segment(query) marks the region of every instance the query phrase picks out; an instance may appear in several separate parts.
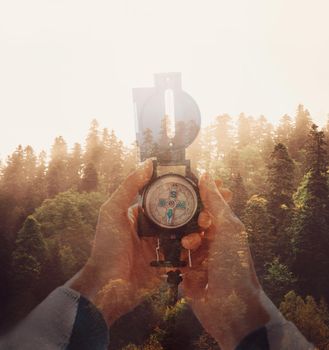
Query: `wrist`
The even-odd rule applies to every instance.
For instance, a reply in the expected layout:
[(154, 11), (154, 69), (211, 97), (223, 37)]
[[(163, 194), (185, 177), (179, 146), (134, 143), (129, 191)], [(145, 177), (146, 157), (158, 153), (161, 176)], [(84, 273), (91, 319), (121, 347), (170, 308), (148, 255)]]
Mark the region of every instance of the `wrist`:
[(256, 330), (265, 326), (269, 322), (270, 318), (269, 314), (261, 299), (262, 291), (258, 288), (245, 294), (238, 294), (234, 292), (229, 295), (218, 297), (213, 296), (207, 300), (200, 300), (192, 302), (192, 306), (201, 323), (209, 334), (215, 339), (223, 350), (235, 349), (242, 340), (248, 335)]
[(89, 260), (79, 273), (66, 284), (66, 287), (68, 287), (79, 293), (95, 305), (103, 315), (103, 316), (109, 326), (118, 318), (130, 310), (132, 305), (137, 297), (137, 295), (132, 295), (132, 290), (130, 282), (126, 279), (118, 278), (117, 275), (106, 269), (99, 270), (92, 260)]
[[(66, 284), (66, 286), (78, 292), (92, 302), (94, 302), (97, 295), (100, 290), (105, 286), (109, 279), (109, 277), (106, 278), (105, 273), (98, 269), (97, 265), (90, 259), (89, 259), (83, 268), (70, 280)], [(107, 276), (109, 276), (109, 272), (107, 272)]]

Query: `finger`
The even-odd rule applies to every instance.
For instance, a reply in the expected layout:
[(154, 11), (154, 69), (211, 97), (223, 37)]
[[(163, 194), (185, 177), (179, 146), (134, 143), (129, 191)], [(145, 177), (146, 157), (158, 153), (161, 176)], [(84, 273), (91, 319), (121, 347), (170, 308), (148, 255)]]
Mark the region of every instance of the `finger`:
[(152, 160), (148, 159), (125, 179), (119, 187), (113, 194), (109, 200), (104, 204), (104, 208), (106, 209), (113, 206), (118, 209), (125, 211), (127, 210), (138, 193), (147, 183), (151, 178), (153, 171), (153, 165)]
[(215, 182), (209, 174), (203, 174), (200, 179), (199, 184), (199, 188), (201, 199), (203, 203), (205, 209), (209, 212), (211, 216), (216, 216), (221, 213), (223, 209), (227, 207), (227, 204), (218, 189)]
[(186, 249), (189, 250), (195, 250), (199, 248), (202, 242), (202, 239), (200, 234), (198, 233), (192, 233), (188, 235), (183, 237), (181, 241), (182, 246)]
[(210, 214), (205, 210), (204, 210), (200, 212), (198, 219), (198, 225), (203, 229), (208, 229), (211, 225), (212, 222)]
[(227, 203), (231, 202), (233, 194), (228, 188), (220, 188), (219, 191), (223, 197), (224, 199)]

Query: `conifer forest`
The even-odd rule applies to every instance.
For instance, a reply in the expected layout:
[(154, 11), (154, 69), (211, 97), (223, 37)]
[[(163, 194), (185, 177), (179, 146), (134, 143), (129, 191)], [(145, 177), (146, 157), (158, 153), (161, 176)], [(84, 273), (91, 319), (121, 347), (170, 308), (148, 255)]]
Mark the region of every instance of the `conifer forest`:
[[(194, 171), (199, 174), (205, 171), (220, 179), (232, 192), (231, 208), (245, 225), (257, 275), (266, 293), (287, 319), (295, 323), (304, 336), (320, 349), (329, 349), (329, 139), (329, 123), (324, 127), (315, 125), (309, 112), (303, 105), (298, 105), (294, 116), (284, 115), (275, 127), (264, 116), (254, 117), (242, 113), (238, 116), (218, 115), (211, 124), (202, 128), (196, 140), (187, 150), (187, 158), (191, 160)], [(90, 253), (100, 206), (116, 189), (121, 182), (139, 163), (137, 144), (126, 145), (117, 136), (114, 130), (105, 129), (93, 119), (83, 144), (76, 143), (70, 150), (63, 136), (56, 137), (49, 154), (35, 152), (32, 145), (18, 145), (11, 155), (0, 162), (0, 327), (4, 332), (25, 316), (53, 290), (67, 281), (84, 265)], [(111, 338), (110, 349), (138, 350), (183, 349), (219, 349), (218, 345), (203, 329), (182, 297), (174, 306), (168, 306), (165, 291), (160, 290), (158, 294), (146, 295), (144, 302), (131, 312), (117, 320), (110, 329)]]

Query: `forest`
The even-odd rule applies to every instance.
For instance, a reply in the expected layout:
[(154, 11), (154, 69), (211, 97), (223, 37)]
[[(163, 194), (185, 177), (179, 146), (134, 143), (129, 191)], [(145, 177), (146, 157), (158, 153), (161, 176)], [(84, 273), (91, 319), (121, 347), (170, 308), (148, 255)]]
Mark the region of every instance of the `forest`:
[[(329, 150), (329, 123), (322, 128), (315, 125), (309, 112), (303, 105), (298, 105), (294, 116), (284, 115), (275, 127), (264, 116), (254, 117), (242, 113), (238, 116), (218, 115), (209, 126), (202, 128), (196, 140), (187, 150), (187, 158), (191, 160), (196, 173), (209, 172), (233, 192), (231, 207), (246, 227), (250, 247), (258, 277), (265, 291), (287, 319), (295, 323), (303, 334), (320, 349), (329, 349), (329, 182), (328, 178)], [(0, 327), (4, 331), (21, 319), (54, 289), (72, 277), (84, 264), (89, 256), (100, 206), (115, 190), (128, 173), (135, 168), (139, 160), (137, 144), (125, 145), (114, 132), (100, 126), (96, 120), (92, 120), (84, 145), (77, 143), (70, 150), (62, 136), (57, 136), (49, 153), (36, 154), (31, 145), (18, 145), (14, 152), (0, 163)], [(110, 330), (111, 340), (110, 349), (141, 350), (182, 349), (219, 349), (218, 345), (202, 328), (182, 297), (173, 307), (166, 303), (166, 290), (161, 290), (155, 295), (147, 295), (144, 303), (117, 321)]]

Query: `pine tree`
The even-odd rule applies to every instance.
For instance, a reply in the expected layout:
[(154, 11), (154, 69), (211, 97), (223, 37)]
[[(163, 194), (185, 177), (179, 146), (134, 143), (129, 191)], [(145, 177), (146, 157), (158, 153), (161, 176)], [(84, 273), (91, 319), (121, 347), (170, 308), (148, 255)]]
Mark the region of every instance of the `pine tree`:
[(242, 148), (252, 143), (252, 130), (253, 118), (251, 117), (246, 117), (243, 112), (239, 115), (238, 124), (238, 148)]
[(201, 151), (202, 157), (201, 155), (200, 165), (201, 169), (208, 172), (211, 170), (212, 162), (213, 164), (214, 154), (214, 138), (213, 131), (211, 126), (209, 126), (202, 129), (201, 134), (201, 144), (202, 146)]
[(239, 172), (236, 177), (234, 177), (231, 185), (230, 188), (233, 194), (231, 205), (233, 211), (238, 217), (242, 217), (247, 203), (248, 195), (244, 185), (243, 180)]
[(81, 180), (82, 164), (82, 151), (81, 146), (79, 143), (75, 143), (71, 153), (68, 158), (67, 177), (68, 175), (68, 188), (78, 189)]
[(24, 150), (24, 163), (23, 168), (24, 166), (24, 174), (26, 183), (32, 184), (34, 180), (36, 175), (37, 165), (37, 158), (32, 147), (31, 146), (27, 146)]
[(26, 215), (32, 214), (35, 208), (39, 203), (38, 199), (38, 194), (35, 187), (36, 183), (37, 167), (37, 158), (32, 147), (28, 145), (24, 150), (24, 166), (23, 164), (24, 172), (24, 188), (25, 186), (24, 193), (24, 207), (26, 211)]
[(2, 181), (2, 185), (3, 191), (13, 197), (14, 200), (19, 201), (23, 198), (24, 194), (24, 153), (23, 148), (20, 144), (11, 156), (8, 157), (6, 166), (5, 167), (3, 173)]
[(276, 246), (275, 250), (276, 254), (282, 258), (285, 263), (291, 260), (292, 254), (290, 241), (291, 241), (289, 228), (292, 216), (293, 201), (292, 196), (294, 189), (294, 165), (288, 153), (286, 147), (280, 143), (274, 146), (274, 150), (270, 156), (270, 160), (267, 166), (268, 170), (268, 178), (267, 176), (268, 190), (266, 195), (268, 202), (268, 212), (270, 216), (273, 229), (273, 234), (276, 239)]
[(233, 132), (231, 122), (232, 124), (232, 118), (227, 114), (223, 114), (225, 115), (221, 115), (217, 116), (213, 128), (214, 138), (215, 136), (217, 158), (223, 158), (224, 156), (232, 146), (233, 136)]
[(289, 156), (287, 149), (283, 144), (280, 143), (276, 145), (270, 157), (270, 161), (267, 166), (268, 172), (268, 176), (267, 180), (269, 187), (267, 195), (269, 213), (279, 222), (282, 218), (282, 210), (286, 208), (291, 208), (293, 205), (292, 196), (294, 189), (294, 166), (293, 162)]
[(305, 141), (309, 132), (312, 123), (310, 115), (308, 110), (303, 108), (305, 107), (302, 104), (298, 105), (296, 114), (295, 121), (294, 129), (291, 136), (291, 142), (290, 151), (292, 158), (300, 162), (304, 161), (305, 145)]
[(67, 159), (68, 161), (67, 146), (65, 140), (61, 137), (56, 137), (54, 143), (52, 147), (51, 156), (51, 160), (50, 160), (47, 172), (47, 187), (48, 195), (51, 197), (55, 196), (57, 193), (65, 191), (68, 187), (67, 174)]
[(35, 194), (37, 198), (36, 202), (36, 206), (39, 206), (42, 202), (47, 196), (47, 189), (46, 168), (46, 163), (47, 155), (45, 151), (42, 151), (38, 156), (37, 163), (36, 174), (34, 182), (34, 188)]
[(83, 175), (81, 181), (81, 185), (80, 187), (81, 191), (91, 192), (93, 191), (97, 191), (98, 185), (98, 174), (96, 169), (93, 163), (88, 163), (84, 169), (83, 170)]
[(193, 172), (197, 174), (199, 167), (200, 169), (200, 165), (202, 154), (202, 148), (201, 135), (201, 131), (200, 131), (191, 145), (187, 148), (186, 152), (186, 159), (190, 159)]
[(291, 291), (285, 295), (284, 299), (280, 305), (280, 310), (286, 319), (294, 323), (306, 338), (315, 345), (319, 349), (328, 350), (329, 328), (328, 322), (329, 318), (329, 310), (327, 305), (322, 301), (317, 303), (312, 296), (308, 295), (305, 299), (297, 295), (294, 291)]
[(263, 116), (261, 116), (255, 121), (253, 131), (253, 139), (255, 140), (260, 152), (263, 159), (266, 164), (274, 146), (274, 138), (273, 125), (267, 121), (267, 119)]
[(282, 117), (276, 131), (276, 143), (280, 143), (284, 144), (289, 150), (291, 136), (293, 132), (293, 126), (291, 117), (286, 114), (282, 116)]
[(251, 251), (254, 261), (256, 270), (258, 277), (262, 278), (266, 271), (266, 264), (271, 262), (274, 256), (274, 249), (275, 239), (272, 234), (270, 218), (267, 212), (267, 203), (266, 199), (256, 195), (254, 195), (248, 200), (242, 220), (245, 225), (247, 232)]
[(84, 164), (86, 164), (93, 163), (97, 171), (99, 171), (100, 163), (102, 155), (102, 148), (99, 135), (99, 125), (96, 119), (93, 119), (86, 139), (86, 145), (84, 157)]
[(139, 159), (139, 155), (138, 148), (136, 142), (133, 142), (129, 148), (126, 147), (124, 150), (124, 154), (123, 173), (124, 177), (125, 177), (133, 171), (135, 170), (138, 164)]
[(17, 288), (26, 288), (28, 285), (32, 287), (39, 278), (41, 273), (42, 265), (45, 260), (46, 254), (46, 244), (41, 234), (40, 225), (33, 216), (28, 216), (22, 228), (19, 232), (15, 244), (15, 248), (12, 255), (13, 279)]
[(241, 174), (241, 167), (240, 156), (239, 151), (235, 148), (233, 148), (229, 150), (229, 152), (225, 155), (224, 159), (224, 163), (225, 167), (229, 170), (230, 176), (232, 178), (236, 177), (239, 174)]
[(296, 255), (294, 263), (294, 271), (299, 280), (300, 290), (302, 294), (311, 294), (318, 298), (323, 296), (329, 301), (329, 282), (327, 277), (329, 269), (328, 253), (329, 249), (329, 205), (328, 200), (329, 190), (328, 185), (326, 145), (324, 139), (324, 133), (317, 130), (317, 126), (313, 125), (309, 135), (306, 155), (309, 163), (308, 164), (309, 170), (295, 196), (298, 206), (294, 224), (294, 235)]
[(124, 155), (124, 150), (122, 141), (118, 139), (113, 130), (109, 136), (108, 145), (104, 152), (103, 178), (104, 183), (107, 189), (107, 192), (110, 193), (114, 192), (117, 187), (119, 186), (123, 179)]
[(143, 160), (154, 156), (156, 152), (156, 150), (158, 146), (155, 139), (154, 139), (152, 130), (150, 128), (146, 128), (143, 133), (143, 136), (142, 141), (140, 146), (141, 150), (141, 159)]

